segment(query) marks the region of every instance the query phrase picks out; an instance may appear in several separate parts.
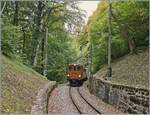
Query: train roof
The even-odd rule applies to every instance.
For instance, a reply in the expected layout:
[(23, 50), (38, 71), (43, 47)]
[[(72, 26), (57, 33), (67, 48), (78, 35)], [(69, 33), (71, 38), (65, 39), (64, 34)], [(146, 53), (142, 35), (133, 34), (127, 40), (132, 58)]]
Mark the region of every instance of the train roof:
[(74, 64), (69, 64), (69, 66), (71, 65), (75, 65), (73, 66), (78, 65), (83, 66), (83, 64), (82, 64), (72, 63)]

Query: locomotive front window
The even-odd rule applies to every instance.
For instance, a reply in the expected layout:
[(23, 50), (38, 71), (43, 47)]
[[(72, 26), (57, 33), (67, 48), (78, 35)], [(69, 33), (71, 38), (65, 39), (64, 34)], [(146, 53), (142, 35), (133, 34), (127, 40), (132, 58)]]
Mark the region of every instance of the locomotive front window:
[(77, 71), (80, 71), (80, 66), (77, 66)]
[(74, 66), (74, 71), (76, 71), (76, 66)]
[(73, 70), (72, 69), (72, 66), (69, 66), (69, 71)]

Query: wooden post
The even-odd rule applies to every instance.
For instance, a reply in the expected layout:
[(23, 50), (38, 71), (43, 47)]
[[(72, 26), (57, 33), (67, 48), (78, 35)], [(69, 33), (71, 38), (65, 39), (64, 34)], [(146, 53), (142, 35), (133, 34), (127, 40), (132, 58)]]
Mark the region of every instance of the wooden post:
[(90, 77), (92, 77), (92, 42), (90, 40)]
[(111, 28), (112, 30), (111, 23), (111, 11), (112, 5), (111, 0), (108, 0), (109, 5), (108, 14), (108, 26), (109, 34), (108, 47), (108, 77), (111, 77), (112, 75), (111, 61), (111, 44), (112, 40), (111, 42), (112, 37), (112, 33)]
[[(90, 57), (90, 48), (88, 48), (88, 77), (89, 79), (91, 74), (91, 70)], [(88, 38), (90, 43), (90, 41), (89, 34), (88, 32)], [(90, 46), (89, 45), (89, 47), (90, 47)]]
[(48, 59), (47, 54), (47, 49), (48, 35), (48, 28), (46, 26), (46, 32), (45, 39), (44, 52), (44, 64), (43, 75), (46, 76), (47, 76), (47, 57)]
[[(2, 55), (1, 54), (1, 37), (2, 39), (1, 34), (1, 26), (2, 22), (1, 15), (2, 15), (1, 2), (0, 3), (0, 73), (2, 73), (2, 64), (1, 59)], [(1, 88), (2, 89), (1, 85), (0, 86), (0, 91), (1, 92), (2, 92), (2, 91)], [(1, 94), (1, 93), (0, 93), (0, 100), (1, 98), (2, 100)], [(2, 84), (2, 80), (1, 80), (0, 81), (0, 84), (1, 84)], [(1, 79), (1, 78), (2, 76), (1, 75), (3, 74), (0, 74), (0, 78)]]

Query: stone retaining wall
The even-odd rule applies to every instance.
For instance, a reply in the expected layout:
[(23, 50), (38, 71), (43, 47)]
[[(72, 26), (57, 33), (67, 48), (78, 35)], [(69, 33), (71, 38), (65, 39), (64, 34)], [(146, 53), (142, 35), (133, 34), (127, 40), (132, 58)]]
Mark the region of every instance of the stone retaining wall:
[(47, 114), (47, 111), (48, 99), (52, 90), (56, 87), (56, 82), (51, 82), (47, 83), (42, 89), (40, 89), (37, 95), (36, 100), (34, 103), (34, 105), (33, 105), (31, 110), (31, 114)]
[(91, 93), (92, 93), (100, 98), (104, 101), (115, 106), (117, 108), (118, 108), (124, 112), (129, 113), (139, 113), (137, 114), (146, 113), (150, 113), (148, 112), (149, 108), (149, 91), (145, 89), (132, 87), (120, 85), (114, 84), (111, 83), (100, 79), (96, 79), (95, 77), (91, 77), (89, 81), (89, 86), (88, 86)]

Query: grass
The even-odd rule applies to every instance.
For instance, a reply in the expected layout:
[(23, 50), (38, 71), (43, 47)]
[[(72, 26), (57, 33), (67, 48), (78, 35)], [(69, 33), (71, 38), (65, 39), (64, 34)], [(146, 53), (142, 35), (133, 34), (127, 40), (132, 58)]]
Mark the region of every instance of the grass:
[(148, 89), (149, 85), (148, 68), (148, 49), (141, 49), (143, 50), (138, 50), (136, 54), (129, 54), (113, 61), (112, 66), (112, 77), (107, 79), (106, 74), (108, 66), (106, 65), (103, 66), (94, 76), (98, 78), (106, 79), (108, 81), (112, 83), (125, 85), (129, 86), (142, 88), (147, 89)]
[(6, 62), (8, 62), (6, 63), (12, 66), (12, 67), (18, 71), (26, 73), (32, 73), (38, 76), (44, 77), (43, 76), (32, 69), (28, 67), (16, 60), (11, 58), (9, 58), (5, 56), (3, 56), (3, 60)]
[(29, 114), (31, 110), (31, 108), (35, 99), (35, 97), (37, 94), (38, 90), (42, 87), (48, 82), (47, 78), (39, 74), (30, 68), (20, 63), (15, 60), (13, 60), (4, 56), (2, 56), (2, 71), (1, 84), (2, 82), (1, 91), (2, 100), (1, 103), (1, 113), (6, 114)]

